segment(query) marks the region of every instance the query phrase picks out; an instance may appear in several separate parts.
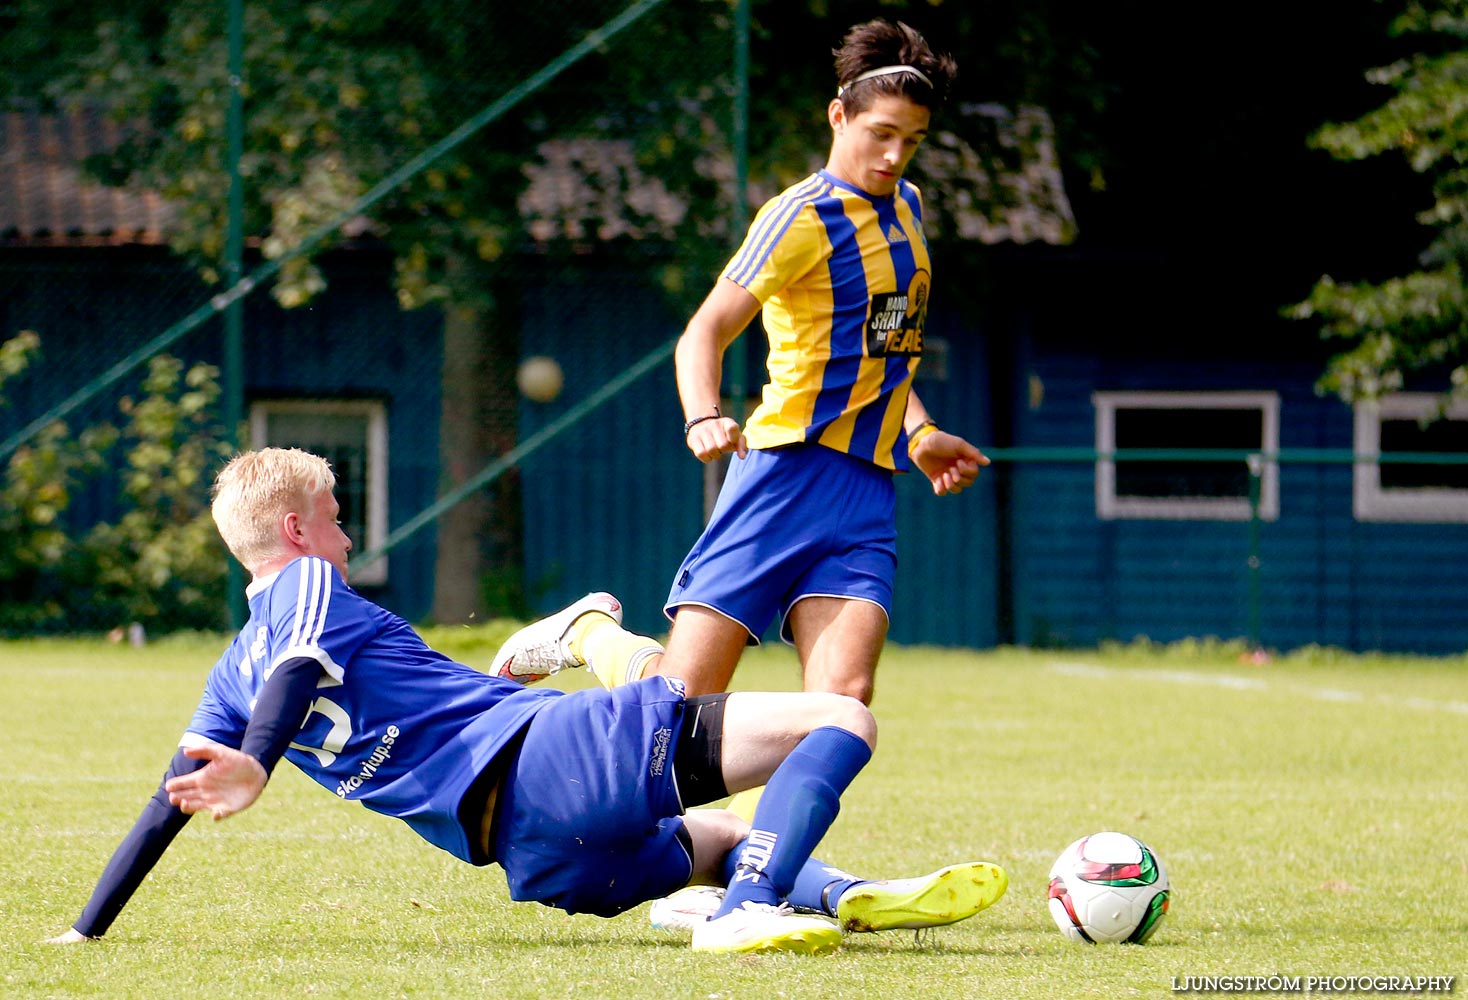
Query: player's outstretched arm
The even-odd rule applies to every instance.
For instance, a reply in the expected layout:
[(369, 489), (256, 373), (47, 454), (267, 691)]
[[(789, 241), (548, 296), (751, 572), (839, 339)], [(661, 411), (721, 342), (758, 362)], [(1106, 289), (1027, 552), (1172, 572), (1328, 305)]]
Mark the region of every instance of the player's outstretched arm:
[(170, 802), (187, 814), (208, 811), (217, 822), (247, 808), (259, 798), (273, 769), (298, 731), (312, 701), (321, 672), (319, 662), (309, 657), (296, 657), (276, 665), (259, 693), (239, 750), (214, 742), (183, 750), (190, 759), (207, 762), (203, 768), (167, 781), (166, 788)]
[(51, 944), (69, 944), (102, 937), (194, 812), (209, 810), (217, 820), (249, 806), (263, 789), (269, 773), (299, 729), (321, 671), (318, 662), (308, 658), (298, 658), (279, 665), (262, 688), (239, 751), (216, 742), (176, 752), (160, 786), (110, 860), (80, 918), (66, 931), (46, 941)]
[(69, 944), (102, 937), (141, 883), (188, 821), (190, 817), (170, 804), (164, 787), (168, 781), (194, 770), (202, 765), (177, 751), (157, 791), (145, 806), (134, 826), (113, 854), (79, 919), (67, 931), (47, 940), (53, 944)]
[(268, 775), (259, 760), (238, 750), (217, 744), (185, 748), (184, 753), (191, 758), (204, 761), (206, 765), (198, 771), (172, 779), (166, 785), (169, 801), (187, 815), (206, 811), (217, 821), (244, 810), (255, 802), (265, 787)]

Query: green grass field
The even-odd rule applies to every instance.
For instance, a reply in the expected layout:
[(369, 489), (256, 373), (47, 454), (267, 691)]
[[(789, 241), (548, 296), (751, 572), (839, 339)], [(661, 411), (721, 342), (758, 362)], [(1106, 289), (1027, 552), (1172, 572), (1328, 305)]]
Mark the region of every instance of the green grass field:
[[(891, 649), (883, 659), (874, 707), (882, 728), (877, 756), (852, 787), (820, 856), (862, 874), (904, 876), (973, 857), (997, 861), (1010, 872), (1010, 893), (989, 911), (918, 941), (910, 932), (852, 936), (834, 957), (693, 955), (680, 935), (651, 930), (641, 909), (610, 921), (509, 902), (498, 869), (475, 870), (422, 843), (403, 825), (341, 802), (284, 765), (255, 809), (219, 824), (195, 818), (101, 943), (59, 948), (40, 944), (74, 920), (109, 855), (155, 787), (221, 644), (193, 637), (137, 649), (80, 641), (0, 643), (1, 769), (4, 779), (0, 995), (7, 997), (334, 997), (819, 998), (1108, 997), (1171, 995), (1184, 976), (1468, 975), (1468, 917), (1459, 897), (1468, 878), (1468, 662), (1297, 655), (1262, 666), (1242, 664), (1228, 648), (1122, 649), (1097, 653)], [(1053, 926), (1044, 903), (1048, 865), (1071, 839), (1110, 827), (1145, 839), (1166, 863), (1175, 889), (1172, 912), (1148, 946), (1070, 945)], [(741, 669), (738, 688), (796, 688), (794, 659), (784, 650), (757, 650)], [(455, 656), (483, 666), (500, 636), (441, 633)], [(569, 688), (588, 683), (580, 674), (556, 679)]]

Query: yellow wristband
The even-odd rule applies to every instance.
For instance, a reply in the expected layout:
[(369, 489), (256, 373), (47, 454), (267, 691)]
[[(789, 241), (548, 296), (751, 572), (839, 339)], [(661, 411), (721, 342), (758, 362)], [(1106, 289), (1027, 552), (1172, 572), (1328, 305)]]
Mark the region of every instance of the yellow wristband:
[(927, 436), (939, 430), (935, 420), (930, 419), (923, 422), (908, 435), (907, 449), (910, 457), (918, 443)]

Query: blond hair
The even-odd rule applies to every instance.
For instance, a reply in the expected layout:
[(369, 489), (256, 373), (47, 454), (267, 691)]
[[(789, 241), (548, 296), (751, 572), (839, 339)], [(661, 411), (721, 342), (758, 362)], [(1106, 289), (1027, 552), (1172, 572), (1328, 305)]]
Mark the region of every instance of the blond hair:
[(265, 448), (236, 455), (217, 476), (213, 488), (212, 517), (227, 547), (246, 569), (253, 571), (261, 565), (285, 554), (280, 537), (279, 522), (288, 512), (306, 513), (315, 498), (334, 489), (336, 480), (328, 462), (317, 455), (295, 448)]

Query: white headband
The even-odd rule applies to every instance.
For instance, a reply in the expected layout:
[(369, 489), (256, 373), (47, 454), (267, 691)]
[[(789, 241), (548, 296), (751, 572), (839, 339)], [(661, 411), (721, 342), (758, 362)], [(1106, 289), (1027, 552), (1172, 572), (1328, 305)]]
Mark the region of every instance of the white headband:
[(933, 85), (928, 77), (915, 67), (907, 65), (892, 65), (869, 70), (857, 76), (848, 83), (838, 88), (838, 96), (855, 84), (871, 78), (901, 73), (910, 73), (916, 76), (932, 89)]

